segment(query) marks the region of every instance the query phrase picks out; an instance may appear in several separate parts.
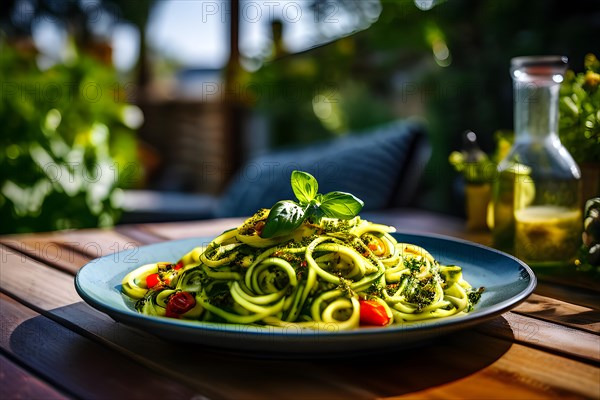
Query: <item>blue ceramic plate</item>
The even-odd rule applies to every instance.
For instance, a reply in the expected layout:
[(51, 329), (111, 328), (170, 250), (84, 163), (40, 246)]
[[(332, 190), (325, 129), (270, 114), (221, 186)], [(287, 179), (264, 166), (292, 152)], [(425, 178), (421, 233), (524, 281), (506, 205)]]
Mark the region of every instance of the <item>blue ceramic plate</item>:
[(461, 329), (467, 328), (504, 313), (524, 300), (536, 287), (536, 279), (531, 269), (518, 259), (490, 248), (469, 242), (442, 236), (401, 233), (394, 233), (395, 238), (399, 241), (416, 244), (429, 250), (435, 258), (444, 264), (454, 264), (462, 267), (465, 279), (475, 287), (485, 286), (485, 291), (475, 309), (469, 314), (413, 323), (406, 323), (388, 327), (362, 328), (350, 331), (320, 331), (272, 328), (219, 323), (211, 323), (187, 321), (142, 315), (135, 311), (133, 302), (121, 293), (121, 280), (128, 272), (141, 265), (161, 261), (175, 261), (194, 247), (211, 242), (205, 238), (186, 239), (145, 246), (96, 259), (83, 267), (76, 276), (75, 285), (80, 296), (93, 307), (109, 315), (117, 321), (139, 328), (166, 339), (194, 343), (216, 348), (239, 352), (304, 356), (312, 354), (329, 355), (372, 351), (417, 346), (439, 336)]

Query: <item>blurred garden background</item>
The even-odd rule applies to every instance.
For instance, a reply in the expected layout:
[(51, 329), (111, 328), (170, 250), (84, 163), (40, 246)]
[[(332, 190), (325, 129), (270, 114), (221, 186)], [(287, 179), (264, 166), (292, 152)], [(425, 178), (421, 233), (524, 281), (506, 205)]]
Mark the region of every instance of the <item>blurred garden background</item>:
[[(279, 148), (305, 145), (355, 132), (367, 132), (379, 125), (400, 119), (423, 122), (432, 151), (414, 207), (461, 216), (464, 209), (455, 171), (449, 163), (448, 155), (461, 147), (465, 130), (475, 131), (482, 150), (491, 155), (498, 151), (498, 132), (512, 130), (512, 83), (508, 72), (511, 56), (553, 54), (568, 55), (573, 72), (596, 71), (583, 87), (592, 95), (597, 95), (599, 65), (588, 54), (600, 55), (600, 3), (595, 0), (499, 0), (302, 0), (294, 1), (208, 0), (4, 0), (0, 6), (0, 234), (113, 225), (127, 220), (128, 195), (136, 192), (174, 195), (160, 198), (189, 211), (178, 217), (199, 218), (195, 207), (206, 196), (217, 198), (246, 161)], [(563, 129), (563, 139), (579, 164), (600, 163), (598, 108), (590, 110), (583, 120), (569, 119), (571, 126), (587, 126), (585, 136), (582, 129)]]

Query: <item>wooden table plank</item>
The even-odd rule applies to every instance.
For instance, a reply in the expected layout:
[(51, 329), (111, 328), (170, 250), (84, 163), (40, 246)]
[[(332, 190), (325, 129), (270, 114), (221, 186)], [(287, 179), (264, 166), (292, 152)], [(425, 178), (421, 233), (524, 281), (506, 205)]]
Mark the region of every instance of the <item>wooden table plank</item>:
[(0, 243), (6, 246), (13, 252), (17, 254), (25, 254), (30, 257), (67, 272), (74, 274), (91, 259), (81, 254), (74, 249), (67, 246), (57, 240), (58, 236), (54, 235), (27, 236), (23, 235), (21, 236), (15, 236), (8, 239), (4, 238), (0, 239)]
[[(134, 249), (145, 243), (139, 241), (140, 235), (136, 238), (130, 237), (127, 233), (134, 235), (134, 229), (124, 229), (123, 233), (107, 230), (101, 230), (97, 240), (93, 232), (86, 231), (78, 241), (74, 241), (72, 232), (61, 235), (57, 233), (50, 234), (16, 235), (0, 238), (0, 244), (6, 246), (5, 252), (12, 252), (20, 256), (25, 255), (43, 263), (75, 275), (80, 268), (98, 256), (105, 256), (123, 250)], [(156, 242), (165, 240), (150, 234), (145, 234), (144, 239)]]
[(569, 303), (554, 299), (546, 296), (542, 296), (534, 293), (523, 303), (512, 310), (513, 312), (529, 316), (547, 321), (588, 331), (594, 333), (600, 333), (600, 310)]
[(26, 254), (30, 257), (56, 267), (75, 274), (78, 269), (90, 260), (124, 250), (135, 249), (142, 244), (136, 240), (120, 234), (112, 230), (99, 230), (64, 231), (60, 232), (26, 235), (11, 235), (0, 238), (0, 243), (10, 248), (13, 252)]
[(61, 237), (66, 239), (65, 244), (70, 247), (93, 259), (118, 252), (133, 249), (138, 247), (143, 244), (135, 240), (121, 235), (113, 230), (107, 229), (95, 229), (91, 230), (66, 231)]
[(504, 314), (502, 319), (494, 319), (478, 326), (478, 330), (489, 335), (498, 337), (513, 341), (543, 348), (548, 351), (575, 356), (579, 358), (596, 362), (600, 362), (600, 337), (594, 334), (569, 327), (531, 318), (510, 312)]
[[(221, 393), (223, 397), (230, 395), (234, 398), (246, 398), (248, 393), (255, 393), (257, 399), (272, 391), (274, 398), (276, 393), (280, 396), (288, 391), (290, 387), (296, 385), (298, 390), (304, 389), (304, 382), (310, 380), (313, 385), (302, 392), (312, 394), (321, 393), (331, 398), (366, 398), (358, 387), (348, 387), (340, 388), (338, 383), (319, 376), (312, 376), (312, 372), (305, 368), (288, 375), (276, 362), (235, 357), (231, 359), (223, 356), (222, 352), (214, 354), (210, 350), (165, 342), (145, 332), (115, 322), (105, 315), (84, 304), (75, 292), (71, 276), (30, 259), (20, 257), (12, 253), (2, 253), (3, 249), (0, 245), (0, 257), (3, 261), (0, 265), (2, 290), (40, 310), (46, 315), (70, 327), (78, 327), (84, 334), (130, 358), (173, 379), (180, 380), (186, 384), (202, 392)], [(257, 385), (264, 385), (264, 392), (254, 392)], [(186, 366), (186, 374), (181, 374), (182, 360)], [(198, 380), (197, 376), (206, 376), (205, 380)], [(297, 399), (306, 396), (298, 394)], [(18, 268), (14, 268), (15, 263), (19, 263)], [(8, 265), (13, 265), (9, 273)], [(193, 360), (204, 360), (197, 363)]]
[[(27, 260), (16, 268), (25, 275), (20, 276), (11, 269), (8, 275), (6, 267), (1, 270), (3, 290), (9, 290), (12, 296), (21, 297), (62, 323), (78, 327), (83, 334), (138, 362), (196, 389), (236, 397), (253, 396), (283, 397), (291, 391), (298, 398), (319, 394), (328, 397), (365, 398), (409, 392), (439, 385), (474, 374), (479, 375), (489, 365), (505, 357), (505, 352), (517, 345), (469, 330), (451, 336), (422, 349), (391, 352), (383, 358), (358, 358), (348, 365), (348, 373), (338, 375), (347, 363), (336, 361), (329, 365), (324, 362), (263, 360), (216, 353), (199, 346), (187, 346), (166, 342), (146, 333), (112, 322), (109, 318), (78, 301), (69, 276), (32, 260)], [(571, 381), (582, 382), (593, 390), (597, 368), (537, 349), (521, 346), (524, 358), (543, 361), (537, 367), (543, 371), (537, 373), (546, 380), (533, 380), (533, 385), (512, 391), (524, 398), (539, 385), (555, 392), (567, 393), (573, 390)], [(518, 360), (514, 359), (492, 375), (501, 382), (518, 383), (527, 376), (513, 373), (521, 367)], [(38, 285), (45, 285), (46, 291), (39, 291), (31, 286), (21, 287), (18, 283), (27, 276)], [(550, 371), (562, 370), (566, 364), (572, 369), (550, 379)], [(432, 376), (420, 387), (413, 383), (421, 381), (424, 369)], [(369, 365), (369, 373), (357, 373), (355, 367), (362, 364)], [(18, 255), (8, 254), (4, 265), (19, 259)], [(184, 359), (187, 373), (179, 374)], [(423, 360), (421, 367), (415, 368), (415, 360)], [(366, 384), (364, 376), (369, 376), (373, 383)], [(465, 362), (463, 368), (456, 368), (459, 362)], [(581, 395), (581, 388), (572, 393)], [(388, 379), (382, 379), (387, 374), (391, 374)], [(198, 363), (189, 360), (203, 360)], [(204, 377), (200, 382), (198, 376)]]
[(538, 280), (538, 284), (535, 291), (539, 295), (552, 298), (595, 309), (600, 309), (600, 292), (593, 290), (578, 287), (570, 285), (570, 282), (566, 281), (562, 284), (558, 284), (550, 282), (546, 282)]
[(164, 398), (190, 398), (198, 394), (196, 391), (143, 367), (118, 353), (110, 351), (91, 341), (37, 313), (5, 295), (0, 294), (2, 328), (0, 332), (0, 345), (2, 349), (27, 367), (36, 371), (57, 386), (78, 397), (89, 399), (106, 399), (121, 395), (133, 399)]
[(237, 227), (244, 222), (245, 218), (228, 218), (226, 219), (210, 220), (190, 222), (167, 223), (151, 224), (145, 224), (139, 228), (147, 232), (167, 240), (171, 240), (194, 237), (205, 238), (213, 238), (226, 230)]
[[(594, 360), (600, 359), (598, 352), (599, 341), (597, 336), (587, 332), (574, 330), (569, 331), (568, 338), (577, 338), (578, 340), (563, 340), (563, 336), (569, 328), (536, 319), (509, 313), (505, 319), (508, 323), (505, 327), (492, 321), (479, 327), (485, 333), (538, 346), (544, 346), (550, 350), (558, 349), (564, 353)], [(50, 305), (54, 308), (78, 302), (80, 298), (74, 291), (72, 282), (64, 277), (60, 272), (14, 254), (6, 254), (2, 253), (2, 257), (20, 265), (8, 278), (3, 280), (2, 284), (5, 289), (16, 293), (20, 290), (28, 293), (28, 299), (39, 298), (43, 304)], [(557, 308), (560, 304), (565, 311), (570, 307), (565, 303), (553, 302)], [(6, 274), (7, 268), (5, 264), (0, 271)], [(5, 251), (0, 247), (0, 252)]]
[(478, 373), (445, 384), (398, 396), (389, 396), (386, 400), (399, 399), (495, 399), (499, 400), (512, 399), (525, 399), (529, 400), (554, 398), (559, 399), (597, 399), (600, 395), (600, 374), (598, 369), (587, 369), (581, 373), (589, 374), (584, 380), (574, 371), (580, 371), (579, 365), (571, 360), (561, 360), (556, 367), (560, 369), (554, 370), (539, 367), (544, 363), (549, 362), (554, 363), (552, 356), (547, 353), (538, 353), (538, 357), (531, 357), (529, 349), (515, 343), (499, 360)]
[(494, 374), (511, 374), (510, 380), (518, 384), (539, 388), (554, 397), (569, 397), (575, 395), (590, 398), (600, 398), (600, 368), (584, 365), (581, 362), (554, 355), (543, 351), (533, 352), (526, 346), (514, 344), (511, 349), (492, 366)]
[[(557, 398), (596, 398), (600, 393), (600, 370), (590, 365), (538, 350), (526, 346), (479, 334), (472, 329), (450, 335), (423, 349), (408, 350), (399, 354), (391, 360), (397, 367), (391, 367), (388, 359), (394, 355), (375, 356), (368, 359), (368, 365), (378, 366), (381, 362), (389, 368), (374, 368), (375, 373), (359, 374), (364, 386), (368, 387), (385, 398), (401, 398), (480, 399), (493, 398), (516, 399)], [(340, 380), (344, 376), (353, 375), (357, 364), (346, 364), (333, 362), (328, 366), (337, 372)], [(446, 380), (440, 379), (440, 375), (450, 377)]]
[(158, 236), (150, 232), (145, 229), (144, 225), (121, 225), (115, 227), (115, 231), (124, 237), (130, 238), (136, 241), (141, 244), (150, 244), (157, 243), (165, 241), (165, 237)]
[(4, 355), (0, 354), (0, 398), (5, 399), (37, 399), (58, 400), (69, 399), (70, 397), (58, 391), (51, 385), (28, 372), (8, 359)]
[[(513, 398), (545, 398), (549, 397), (600, 398), (599, 351), (597, 298), (591, 291), (585, 307), (543, 296), (535, 295), (512, 312), (478, 327), (447, 336), (423, 348), (400, 351), (391, 351), (387, 354), (353, 358), (350, 363), (338, 360), (312, 361), (268, 360), (216, 352), (199, 346), (189, 346), (168, 342), (136, 329), (117, 323), (81, 302), (74, 290), (71, 276), (63, 273), (53, 267), (74, 273), (78, 266), (69, 262), (68, 254), (54, 261), (47, 255), (36, 258), (51, 267), (22, 256), (17, 251), (0, 247), (1, 258), (0, 273), (2, 290), (35, 308), (60, 326), (125, 359), (199, 393), (210, 393), (215, 397), (244, 398), (299, 398), (316, 397), (339, 398), (368, 398), (390, 396), (458, 398), (498, 398), (508, 395)], [(223, 220), (119, 227), (117, 233), (107, 230), (98, 232), (100, 253), (121, 250), (126, 243), (138, 244), (189, 237), (213, 237), (225, 230), (240, 224), (244, 219)], [(84, 260), (99, 254), (90, 246), (85, 253), (81, 247), (96, 234), (92, 229), (72, 248)], [(73, 240), (73, 231), (68, 239), (59, 234), (45, 242), (34, 236), (26, 236), (25, 240), (36, 240), (40, 243), (59, 243), (63, 240)], [(27, 278), (43, 277), (45, 281), (29, 285), (24, 292), (18, 283)], [(33, 288), (45, 285), (52, 289), (42, 292)], [(357, 371), (356, 365), (369, 365), (368, 369)], [(182, 375), (177, 369), (186, 365), (186, 371)], [(7, 268), (5, 260), (9, 260), (13, 265)], [(203, 362), (188, 362), (189, 358)]]
[(4, 246), (0, 245), (0, 284), (0, 288), (6, 293), (14, 293), (15, 296), (23, 298), (23, 302), (42, 302), (47, 309), (59, 307), (81, 301), (74, 288), (73, 278), (62, 271), (50, 267), (35, 261), (24, 255), (19, 255)]
[[(567, 285), (573, 287), (579, 288), (588, 291), (593, 292), (600, 296), (600, 280), (597, 276), (594, 278), (593, 273), (580, 271), (576, 270), (575, 266), (565, 266), (561, 268), (556, 267), (552, 268), (538, 268), (534, 269), (539, 280), (547, 284), (557, 286), (563, 286)], [(597, 304), (597, 308), (600, 308), (600, 300)]]

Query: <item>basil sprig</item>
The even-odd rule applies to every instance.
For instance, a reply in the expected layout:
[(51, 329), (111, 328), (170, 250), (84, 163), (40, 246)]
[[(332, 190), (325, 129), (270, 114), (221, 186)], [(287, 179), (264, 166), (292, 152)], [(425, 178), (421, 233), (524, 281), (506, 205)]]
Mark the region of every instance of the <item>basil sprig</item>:
[(356, 216), (364, 205), (363, 201), (349, 193), (335, 191), (323, 195), (318, 193), (318, 182), (312, 175), (302, 171), (294, 170), (291, 175), (291, 183), (292, 189), (298, 201), (284, 200), (277, 202), (271, 209), (261, 233), (262, 238), (269, 238), (288, 234), (295, 230), (307, 219), (317, 222), (323, 217), (343, 219), (350, 219)]

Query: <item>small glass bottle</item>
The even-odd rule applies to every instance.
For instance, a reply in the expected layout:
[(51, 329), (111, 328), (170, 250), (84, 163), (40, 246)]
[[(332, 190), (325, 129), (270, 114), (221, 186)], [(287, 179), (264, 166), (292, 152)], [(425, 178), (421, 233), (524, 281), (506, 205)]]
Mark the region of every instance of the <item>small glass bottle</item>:
[(496, 248), (513, 254), (532, 266), (561, 266), (573, 260), (580, 245), (581, 223), (580, 198), (580, 169), (558, 138), (558, 102), (559, 90), (567, 65), (567, 57), (553, 56), (538, 56), (534, 57), (519, 57), (511, 59), (511, 70), (514, 92), (514, 123), (515, 137), (513, 146), (507, 155), (499, 164), (493, 193), (494, 211), (493, 241)]

